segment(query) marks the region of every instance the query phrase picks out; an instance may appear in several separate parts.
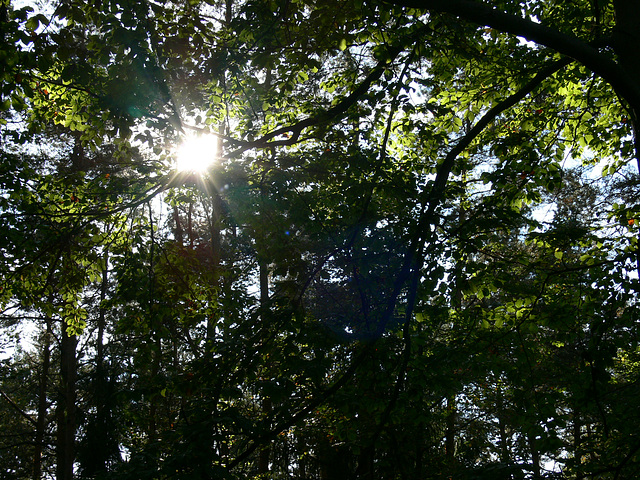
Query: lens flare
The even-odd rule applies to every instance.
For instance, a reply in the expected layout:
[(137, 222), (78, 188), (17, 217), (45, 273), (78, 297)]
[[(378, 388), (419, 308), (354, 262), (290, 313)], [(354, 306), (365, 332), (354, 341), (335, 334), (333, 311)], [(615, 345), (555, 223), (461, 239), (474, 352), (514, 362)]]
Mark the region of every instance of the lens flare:
[(176, 167), (178, 171), (185, 172), (204, 173), (209, 169), (219, 155), (219, 143), (217, 138), (212, 135), (187, 135), (178, 147), (176, 153)]

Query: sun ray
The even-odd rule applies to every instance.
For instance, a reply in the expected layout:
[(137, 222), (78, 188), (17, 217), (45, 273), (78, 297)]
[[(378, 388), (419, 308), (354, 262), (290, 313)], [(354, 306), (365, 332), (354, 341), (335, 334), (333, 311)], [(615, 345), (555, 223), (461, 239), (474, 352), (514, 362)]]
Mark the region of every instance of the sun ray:
[(176, 167), (179, 172), (186, 172), (203, 173), (207, 171), (219, 156), (219, 143), (217, 138), (212, 135), (203, 134), (199, 135), (186, 135), (176, 151)]

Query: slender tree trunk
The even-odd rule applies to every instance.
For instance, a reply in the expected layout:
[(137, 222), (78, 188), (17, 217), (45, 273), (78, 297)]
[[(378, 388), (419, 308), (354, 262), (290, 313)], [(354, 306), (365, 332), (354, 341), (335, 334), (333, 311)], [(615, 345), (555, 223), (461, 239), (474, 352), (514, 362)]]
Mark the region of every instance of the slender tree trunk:
[(503, 419), (501, 413), (498, 416), (499, 427), (500, 443), (500, 453), (501, 461), (504, 465), (510, 463), (509, 447), (508, 442), (508, 438), (506, 432), (506, 426)]
[[(223, 208), (224, 204), (219, 192), (212, 182), (211, 203), (211, 216), (209, 220), (209, 227), (211, 256), (212, 262), (212, 283), (211, 287), (216, 291), (219, 297), (221, 294), (221, 284), (220, 280), (221, 276), (222, 242), (222, 219)], [(213, 342), (215, 338), (215, 330), (218, 320), (217, 315), (211, 315), (207, 321), (207, 343)], [(218, 153), (222, 156), (222, 141), (218, 138)], [(221, 125), (220, 129), (222, 134), (223, 127)]]
[[(614, 0), (616, 26), (614, 30), (614, 49), (618, 57), (619, 64), (623, 67), (629, 78), (634, 79), (639, 90), (640, 88), (640, 0)], [(640, 105), (630, 105), (630, 110), (633, 129), (635, 154), (637, 167), (640, 175)], [(640, 231), (638, 237), (638, 245), (636, 255), (636, 271), (640, 276)]]
[[(261, 306), (263, 310), (268, 308), (269, 293), (268, 268), (264, 262), (260, 261), (259, 264), (260, 300)], [(258, 473), (265, 475), (269, 472), (269, 461), (271, 454), (271, 442), (270, 442), (260, 450), (258, 465)], [(267, 418), (271, 415), (272, 409), (272, 403), (270, 398), (265, 396), (262, 400), (262, 409), (263, 413)]]
[(340, 451), (335, 447), (331, 443), (327, 438), (320, 438), (317, 447), (317, 455), (320, 468), (320, 480), (350, 480), (354, 477), (345, 452)]
[(193, 204), (189, 203), (188, 207), (187, 222), (187, 235), (189, 243), (189, 247), (193, 248), (194, 242), (194, 237), (192, 220), (193, 210)]
[(445, 446), (445, 450), (446, 462), (451, 473), (453, 471), (455, 464), (455, 439), (456, 431), (455, 427), (456, 415), (455, 397), (451, 397), (447, 398), (446, 408), (447, 412), (446, 421)]
[(537, 441), (534, 434), (530, 430), (527, 434), (527, 439), (529, 446), (531, 454), (533, 476), (532, 478), (536, 480), (541, 478), (541, 474), (540, 467), (541, 464), (540, 459), (540, 454), (537, 445)]
[(75, 457), (76, 403), (76, 392), (77, 360), (76, 356), (77, 336), (68, 336), (64, 321), (61, 325), (60, 346), (60, 381), (58, 405), (56, 409), (57, 425), (57, 463), (56, 476), (57, 480), (72, 480)]
[(51, 346), (50, 348), (52, 334), (51, 329), (51, 318), (46, 318), (46, 329), (43, 340), (43, 355), (39, 381), (38, 404), (35, 441), (33, 480), (41, 480), (42, 476), (42, 457), (44, 446), (44, 439), (48, 406), (47, 397), (49, 373), (50, 369)]
[(183, 246), (184, 238), (184, 232), (182, 226), (181, 220), (179, 214), (178, 207), (174, 205), (173, 210), (173, 216), (175, 225), (174, 229), (174, 233), (175, 239), (178, 242), (179, 246)]
[(500, 444), (500, 459), (503, 464), (508, 464), (510, 461), (509, 445), (508, 440), (504, 418), (503, 409), (504, 411), (504, 403), (501, 390), (499, 386), (498, 386), (497, 409), (497, 414), (499, 430)]
[(356, 478), (359, 480), (374, 480), (374, 468), (375, 448), (373, 445), (369, 445), (363, 448), (358, 456), (356, 474)]
[[(150, 378), (153, 379), (157, 377), (160, 372), (162, 349), (162, 341), (158, 332), (155, 339), (155, 348), (152, 346), (152, 353)], [(150, 442), (156, 441), (157, 423), (156, 419), (157, 415), (158, 396), (151, 396), (149, 407), (149, 412), (148, 435)]]
[[(64, 319), (60, 320), (60, 361), (58, 395), (56, 407), (56, 424), (57, 428), (56, 449), (56, 480), (72, 480), (74, 475), (76, 422), (76, 399), (77, 361), (76, 352), (78, 341), (77, 336), (67, 334), (67, 325)], [(85, 170), (87, 166), (87, 159), (79, 134), (73, 133), (74, 142), (72, 152), (70, 156), (72, 171), (77, 172)], [(72, 269), (67, 269), (63, 258), (62, 271), (63, 276), (69, 273)], [(71, 248), (71, 242), (67, 246), (67, 251), (68, 259), (72, 259)]]
[(417, 434), (415, 438), (415, 446), (416, 450), (415, 457), (415, 473), (414, 478), (418, 479), (423, 478), (423, 467), (424, 445), (424, 425), (419, 424), (417, 430)]
[(107, 374), (105, 366), (104, 339), (104, 335), (106, 324), (106, 313), (103, 303), (106, 299), (108, 286), (108, 255), (104, 254), (104, 268), (102, 274), (102, 280), (100, 292), (100, 303), (98, 319), (98, 332), (96, 342), (96, 350), (95, 363), (96, 363), (94, 400), (96, 409), (96, 420), (95, 427), (99, 430), (94, 433), (94, 438), (97, 440), (94, 446), (98, 451), (94, 453), (94, 460), (91, 464), (92, 473), (105, 472), (107, 469), (107, 461), (110, 453), (109, 448), (109, 439), (111, 432), (108, 431), (109, 425), (108, 418), (109, 412), (108, 401), (108, 395)]
[[(271, 454), (271, 442), (269, 442), (261, 449), (259, 453), (258, 466), (258, 474), (266, 476), (269, 472), (269, 465)], [(272, 410), (272, 406), (271, 399), (266, 396), (262, 401), (262, 411), (265, 416), (270, 416)]]
[[(298, 479), (307, 479), (307, 460), (308, 456), (306, 454), (306, 440), (305, 436), (301, 435), (296, 435), (295, 438), (296, 443), (296, 447), (298, 454), (297, 462), (298, 472)], [(304, 455), (300, 455), (301, 452)]]
[[(218, 191), (212, 192), (212, 208), (209, 229), (210, 227), (210, 243), (212, 263), (212, 274), (211, 287), (216, 292), (219, 297), (221, 294), (221, 287), (220, 280), (222, 240), (221, 231), (222, 207), (222, 200)], [(211, 315), (207, 321), (207, 343), (213, 342), (215, 338), (215, 330), (218, 320), (217, 315)]]
[[(148, 276), (151, 296), (148, 300), (147, 309), (148, 307), (147, 315), (149, 315), (152, 327), (151, 342), (151, 358), (150, 379), (156, 378), (160, 371), (162, 356), (162, 342), (160, 325), (161, 321), (158, 317), (156, 306), (155, 294), (156, 290), (155, 261), (156, 244), (153, 211), (150, 203), (148, 201), (146, 205), (149, 213), (149, 229), (151, 245), (148, 257), (149, 263), (147, 274)], [(149, 419), (147, 427), (148, 440), (151, 442), (155, 441), (157, 432), (157, 425), (156, 418), (157, 412), (158, 396), (152, 395), (149, 401)], [(189, 230), (188, 235), (191, 236), (189, 218)]]
[(579, 412), (574, 406), (572, 413), (573, 421), (572, 429), (573, 427), (573, 454), (576, 464), (576, 480), (583, 480), (585, 477), (582, 471), (582, 436), (581, 434), (582, 424)]
[[(447, 397), (446, 404), (447, 415), (445, 421), (446, 425), (445, 436), (445, 453), (446, 467), (450, 478), (453, 478), (455, 471), (455, 462), (456, 410), (455, 393)], [(454, 270), (454, 276), (455, 288), (452, 297), (453, 308), (458, 312), (462, 311), (463, 293), (460, 286), (462, 281), (462, 267), (459, 260), (457, 261)], [(458, 206), (458, 215), (460, 224), (465, 224), (466, 216), (463, 206)]]

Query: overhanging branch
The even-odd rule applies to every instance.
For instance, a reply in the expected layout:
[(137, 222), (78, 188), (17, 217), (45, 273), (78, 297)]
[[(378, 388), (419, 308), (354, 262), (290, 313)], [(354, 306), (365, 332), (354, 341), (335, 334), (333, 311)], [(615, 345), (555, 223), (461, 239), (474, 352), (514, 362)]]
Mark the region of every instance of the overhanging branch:
[(428, 207), (420, 222), (419, 231), (426, 227), (428, 223), (432, 222), (435, 211), (442, 198), (447, 181), (456, 159), (501, 113), (514, 106), (532, 92), (546, 79), (564, 67), (571, 63), (571, 59), (565, 58), (554, 62), (545, 67), (520, 89), (487, 111), (481, 118), (455, 145), (446, 156), (443, 162), (439, 166), (433, 186), (429, 192)]
[(481, 118), (455, 145), (449, 152), (437, 169), (436, 178), (431, 189), (425, 191), (427, 197), (423, 205), (422, 211), (419, 217), (412, 244), (405, 255), (403, 265), (394, 284), (394, 290), (389, 298), (383, 319), (377, 333), (381, 335), (386, 327), (386, 323), (391, 319), (398, 299), (407, 282), (411, 280), (409, 299), (413, 296), (418, 286), (425, 255), (425, 251), (433, 233), (430, 226), (435, 224), (437, 216), (436, 211), (443, 199), (449, 176), (455, 164), (456, 159), (501, 113), (515, 105), (533, 91), (546, 79), (570, 63), (571, 59), (565, 58), (549, 64), (519, 90), (503, 100), (485, 113)]
[(593, 46), (575, 36), (567, 34), (528, 19), (494, 9), (490, 4), (469, 0), (384, 0), (391, 4), (428, 11), (447, 13), (467, 21), (525, 38), (530, 41), (549, 48), (569, 57), (579, 62), (604, 79), (615, 89), (617, 93), (628, 102), (633, 110), (640, 110), (640, 87), (625, 71), (621, 66), (608, 56), (601, 53)]
[[(301, 134), (307, 128), (338, 119), (348, 111), (369, 89), (373, 83), (380, 79), (387, 67), (402, 52), (403, 48), (397, 47), (389, 50), (387, 59), (380, 61), (354, 91), (334, 106), (313, 116), (291, 125), (278, 128), (253, 141), (241, 141), (223, 137), (227, 141), (240, 147), (225, 156), (233, 159), (251, 148), (268, 148), (293, 145), (298, 142)], [(289, 137), (283, 140), (273, 140), (282, 134)]]

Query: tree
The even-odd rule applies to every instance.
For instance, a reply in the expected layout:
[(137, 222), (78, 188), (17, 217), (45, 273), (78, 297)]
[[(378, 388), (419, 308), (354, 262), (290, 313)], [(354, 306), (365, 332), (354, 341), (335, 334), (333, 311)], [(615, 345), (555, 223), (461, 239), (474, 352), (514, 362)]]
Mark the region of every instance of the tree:
[[(597, 478), (633, 478), (640, 450), (630, 426), (637, 375), (638, 212), (635, 169), (640, 165), (637, 2), (473, 1), (469, 0), (309, 1), (81, 2), (66, 0), (51, 10), (3, 4), (1, 89), (4, 130), (0, 210), (4, 222), (2, 303), (7, 321), (36, 315), (45, 339), (54, 333), (58, 342), (42, 344), (42, 366), (48, 351), (57, 359), (65, 393), (57, 401), (57, 478), (72, 478), (76, 439), (81, 452), (79, 476), (139, 478), (287, 477), (314, 478)], [(217, 164), (203, 175), (173, 171), (174, 145), (187, 130), (217, 136), (223, 146)], [(38, 164), (31, 149), (53, 132), (64, 140)], [(106, 454), (93, 462), (85, 453), (99, 445)], [(95, 359), (95, 367), (83, 366), (82, 354)]]

